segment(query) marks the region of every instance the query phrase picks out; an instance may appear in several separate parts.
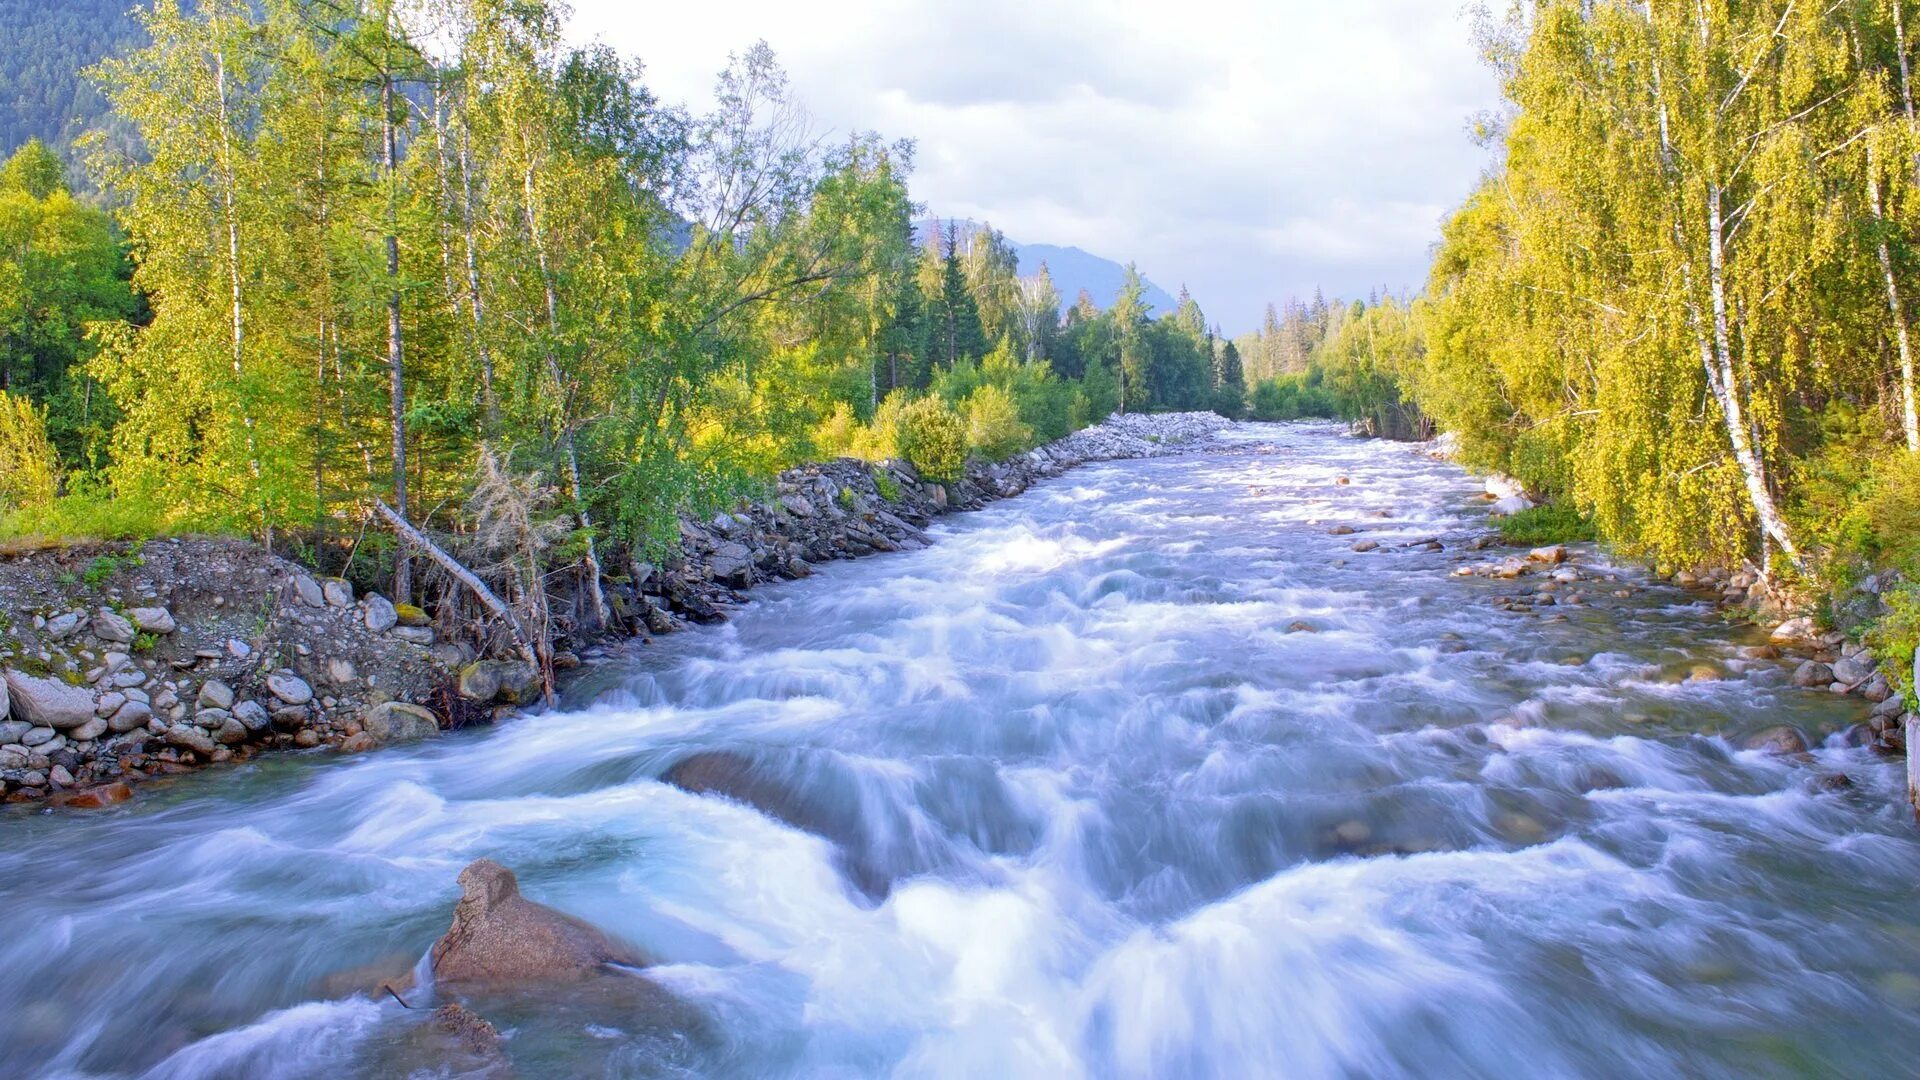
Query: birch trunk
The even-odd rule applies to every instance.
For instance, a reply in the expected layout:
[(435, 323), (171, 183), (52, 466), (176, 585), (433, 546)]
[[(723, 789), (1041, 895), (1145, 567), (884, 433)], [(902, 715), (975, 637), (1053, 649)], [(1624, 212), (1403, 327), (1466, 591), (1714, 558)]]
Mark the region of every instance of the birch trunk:
[(554, 351), (554, 341), (559, 333), (557, 291), (535, 209), (535, 190), (533, 174), (530, 170), (525, 177), (525, 216), (543, 286), (549, 337), (543, 350), (544, 363), (562, 409), (559, 437), (566, 456), (571, 496), (574, 500), (576, 520), (585, 535), (589, 596), (599, 627), (611, 626), (611, 615), (601, 583), (602, 569), (593, 532), (594, 526), (582, 485), (576, 439), (571, 418), (571, 397)]

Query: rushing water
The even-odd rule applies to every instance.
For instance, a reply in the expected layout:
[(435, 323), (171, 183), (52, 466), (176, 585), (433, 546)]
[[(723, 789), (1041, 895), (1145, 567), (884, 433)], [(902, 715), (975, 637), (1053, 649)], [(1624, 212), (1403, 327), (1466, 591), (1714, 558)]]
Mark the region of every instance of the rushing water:
[[(124, 809), (0, 815), (0, 1074), (191, 1077), (444, 1075), (416, 1013), (366, 991), (410, 966), (447, 924), (461, 866), (484, 855), (517, 869), (524, 891), (631, 940), (661, 961), (648, 975), (672, 997), (574, 991), (475, 1002), (502, 1030), (515, 1076), (1906, 1076), (1920, 1042), (1920, 840), (1890, 765), (1837, 743), (1796, 761), (1736, 749), (1739, 735), (1788, 721), (1819, 737), (1859, 718), (1856, 704), (1790, 688), (1779, 664), (1739, 660), (1743, 636), (1690, 596), (1660, 587), (1535, 616), (1490, 606), (1519, 583), (1448, 576), (1486, 512), (1459, 469), (1313, 426), (1247, 427), (1244, 452), (1091, 466), (939, 527), (931, 549), (831, 566), (810, 580), (767, 588), (729, 624), (675, 636), (592, 675), (569, 711), (356, 758), (293, 755), (147, 787)], [(694, 752), (734, 753), (831, 841), (659, 778)], [(1358, 556), (1339, 522), (1384, 545)], [(1726, 678), (1684, 680), (1703, 663)], [(1444, 553), (1406, 546), (1439, 535)]]

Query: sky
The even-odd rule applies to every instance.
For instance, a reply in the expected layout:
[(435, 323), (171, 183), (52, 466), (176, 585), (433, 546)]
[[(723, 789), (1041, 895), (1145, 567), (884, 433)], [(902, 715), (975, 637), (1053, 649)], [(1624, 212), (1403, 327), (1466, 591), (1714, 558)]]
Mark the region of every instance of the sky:
[(1475, 54), (1463, 0), (1186, 0), (1148, 4), (1125, 0), (730, 0), (726, 3), (575, 0), (575, 37), (606, 43), (643, 60), (654, 93), (703, 112), (727, 56), (763, 39), (774, 49), (822, 135), (870, 130), (917, 143), (912, 195), (933, 214), (986, 221), (1017, 242), (1071, 245), (1139, 268), (1170, 293), (1187, 284), (1210, 318), (1233, 335), (1257, 328), (1267, 303), (1314, 292), (1349, 298), (1422, 286), (1443, 216), (1469, 193), (1490, 161), (1468, 134), (1473, 116), (1498, 105), (1497, 87)]

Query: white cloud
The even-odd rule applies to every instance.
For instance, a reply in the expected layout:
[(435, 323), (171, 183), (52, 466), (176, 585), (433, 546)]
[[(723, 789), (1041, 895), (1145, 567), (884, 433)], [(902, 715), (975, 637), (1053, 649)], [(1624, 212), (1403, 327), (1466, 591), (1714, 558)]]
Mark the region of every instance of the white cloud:
[(1022, 241), (1074, 245), (1119, 261), (1132, 260), (1170, 292), (1184, 282), (1230, 332), (1252, 328), (1267, 301), (1323, 287), (1337, 296), (1421, 284), (1443, 213), (1467, 195), (1487, 161), (1465, 132), (1470, 116), (1496, 103), (1495, 80), (1477, 62), (1459, 0), (1189, 0), (1181, 4), (1073, 0), (847, 0), (837, 3), (743, 0), (725, 4), (635, 5), (618, 0), (576, 0), (577, 32), (643, 58), (656, 93), (701, 109), (727, 56), (763, 38), (775, 49), (819, 125), (831, 131), (873, 130), (920, 146), (913, 193), (938, 213), (983, 219)]

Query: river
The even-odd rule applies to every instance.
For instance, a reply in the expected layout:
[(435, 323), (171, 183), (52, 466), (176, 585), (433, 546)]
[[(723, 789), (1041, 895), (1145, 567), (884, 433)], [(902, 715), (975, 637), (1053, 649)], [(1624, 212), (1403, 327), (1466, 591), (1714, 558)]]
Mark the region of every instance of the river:
[[(1086, 466), (980, 512), (945, 519), (928, 549), (826, 566), (812, 579), (763, 588), (728, 624), (675, 635), (591, 672), (563, 711), (358, 757), (283, 755), (142, 787), (135, 802), (109, 811), (0, 814), (0, 1076), (201, 1077), (448, 1075), (421, 1046), (421, 1016), (368, 991), (411, 965), (447, 926), (460, 868), (484, 855), (517, 870), (524, 893), (596, 923), (661, 960), (648, 974), (670, 1000), (575, 994), (475, 1002), (504, 1031), (512, 1076), (1758, 1077), (1911, 1075), (1920, 1036), (1920, 843), (1895, 765), (1834, 742), (1796, 760), (1737, 749), (1741, 735), (1790, 722), (1819, 740), (1861, 717), (1857, 702), (1791, 688), (1781, 664), (1741, 659), (1755, 639), (1696, 598), (1582, 552), (1595, 602), (1517, 614), (1491, 604), (1524, 583), (1449, 575), (1486, 523), (1477, 485), (1456, 467), (1317, 425), (1242, 425), (1233, 451)], [(659, 778), (698, 751), (751, 765), (837, 843)]]

